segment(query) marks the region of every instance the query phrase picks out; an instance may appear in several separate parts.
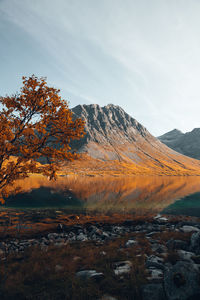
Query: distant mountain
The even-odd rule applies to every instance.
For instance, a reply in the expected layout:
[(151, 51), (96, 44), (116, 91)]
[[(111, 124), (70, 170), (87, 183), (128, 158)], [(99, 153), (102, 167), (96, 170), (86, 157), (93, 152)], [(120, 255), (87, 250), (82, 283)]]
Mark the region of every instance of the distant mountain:
[(196, 128), (189, 132), (185, 133), (185, 134), (180, 131), (176, 129), (173, 130), (163, 135), (158, 137), (158, 139), (169, 147), (180, 153), (185, 155), (196, 159), (200, 159), (200, 128)]
[[(94, 169), (96, 170), (98, 164), (98, 169), (108, 169), (108, 165), (115, 170), (117, 165), (119, 172), (127, 172), (136, 174), (138, 173), (142, 174), (146, 173), (165, 174), (171, 175), (196, 173), (200, 174), (200, 162), (183, 156), (169, 148), (162, 143), (156, 138), (150, 134), (146, 128), (129, 115), (120, 107), (112, 104), (102, 107), (95, 104), (89, 105), (79, 105), (72, 109), (75, 118), (80, 117), (85, 120), (85, 128), (86, 134), (84, 138), (78, 141), (71, 143), (72, 150), (76, 150), (80, 153), (86, 154), (87, 158), (91, 160), (89, 164), (83, 160), (81, 165), (78, 166), (81, 167), (85, 164), (85, 168), (95, 165)], [(92, 160), (96, 160), (95, 164), (91, 162)]]

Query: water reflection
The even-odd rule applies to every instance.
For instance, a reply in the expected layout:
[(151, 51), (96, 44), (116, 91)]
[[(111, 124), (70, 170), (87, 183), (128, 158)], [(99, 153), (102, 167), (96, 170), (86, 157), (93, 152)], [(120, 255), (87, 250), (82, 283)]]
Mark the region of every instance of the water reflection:
[(173, 203), (163, 210), (163, 213), (167, 214), (180, 215), (184, 215), (195, 216), (200, 217), (200, 192), (193, 194), (185, 197), (180, 200)]
[(54, 207), (73, 208), (78, 210), (91, 211), (98, 211), (102, 213), (120, 212), (125, 213), (135, 212), (139, 213), (150, 212), (159, 212), (163, 210), (178, 199), (184, 198), (188, 195), (200, 192), (200, 177), (151, 177), (101, 177), (71, 176), (61, 177), (55, 182), (50, 181), (44, 177), (40, 176), (32, 176), (17, 183), (22, 189), (21, 193), (17, 195), (12, 195), (8, 197), (4, 207), (39, 208)]

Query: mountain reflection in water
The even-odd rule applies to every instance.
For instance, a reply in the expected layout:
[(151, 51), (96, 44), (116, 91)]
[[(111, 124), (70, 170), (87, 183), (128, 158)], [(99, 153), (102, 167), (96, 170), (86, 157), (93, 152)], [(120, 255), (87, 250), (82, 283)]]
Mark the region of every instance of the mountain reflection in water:
[(100, 212), (105, 214), (115, 212), (120, 213), (127, 213), (136, 212), (140, 214), (150, 212), (148, 213), (160, 212), (177, 200), (200, 191), (200, 177), (194, 177), (190, 176), (186, 177), (170, 176), (144, 177), (140, 176), (132, 177), (98, 177), (74, 176), (58, 177), (57, 181), (50, 181), (46, 178), (42, 176), (33, 176), (17, 182), (15, 186), (21, 186), (21, 193), (16, 195), (10, 195), (7, 199), (4, 208), (47, 208), (52, 207), (66, 208), (72, 208), (88, 212)]

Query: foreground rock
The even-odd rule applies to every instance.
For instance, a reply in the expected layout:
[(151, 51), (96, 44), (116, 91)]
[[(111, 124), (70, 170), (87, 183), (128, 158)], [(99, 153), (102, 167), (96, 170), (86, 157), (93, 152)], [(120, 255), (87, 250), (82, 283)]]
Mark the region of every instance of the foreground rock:
[(143, 300), (167, 300), (162, 284), (148, 284), (143, 287), (142, 295), (143, 297)]
[(173, 266), (169, 267), (166, 271), (164, 278), (164, 286), (167, 297), (167, 299), (172, 300), (183, 300), (196, 299), (200, 299), (200, 290), (199, 273), (194, 266), (194, 264), (187, 262), (179, 261)]
[(200, 253), (200, 232), (196, 232), (198, 233), (194, 233), (191, 238), (191, 248), (190, 246), (191, 251), (195, 252), (195, 254), (199, 255)]

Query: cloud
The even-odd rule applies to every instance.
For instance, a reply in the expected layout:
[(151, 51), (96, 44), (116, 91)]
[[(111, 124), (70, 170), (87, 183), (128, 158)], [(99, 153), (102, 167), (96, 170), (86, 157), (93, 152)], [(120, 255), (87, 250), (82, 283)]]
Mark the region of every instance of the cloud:
[[(175, 127), (184, 131), (191, 126), (200, 126), (196, 112), (200, 107), (199, 101), (200, 91), (198, 79), (200, 75), (200, 59), (199, 55), (200, 41), (200, 22), (199, 18), (200, 8), (200, 2), (193, 0), (172, 1), (156, 0), (151, 1), (117, 0), (103, 0), (99, 1), (87, 0), (68, 1), (60, 0), (56, 3), (50, 0), (12, 0), (0, 2), (0, 17), (16, 27), (14, 33), (18, 31), (24, 32), (24, 36), (29, 36), (46, 56), (49, 63), (47, 71), (51, 82), (53, 82), (63, 91), (64, 95), (76, 98), (76, 101), (97, 102), (102, 105), (112, 102), (122, 106), (156, 135)], [(31, 54), (34, 55), (34, 47)]]

